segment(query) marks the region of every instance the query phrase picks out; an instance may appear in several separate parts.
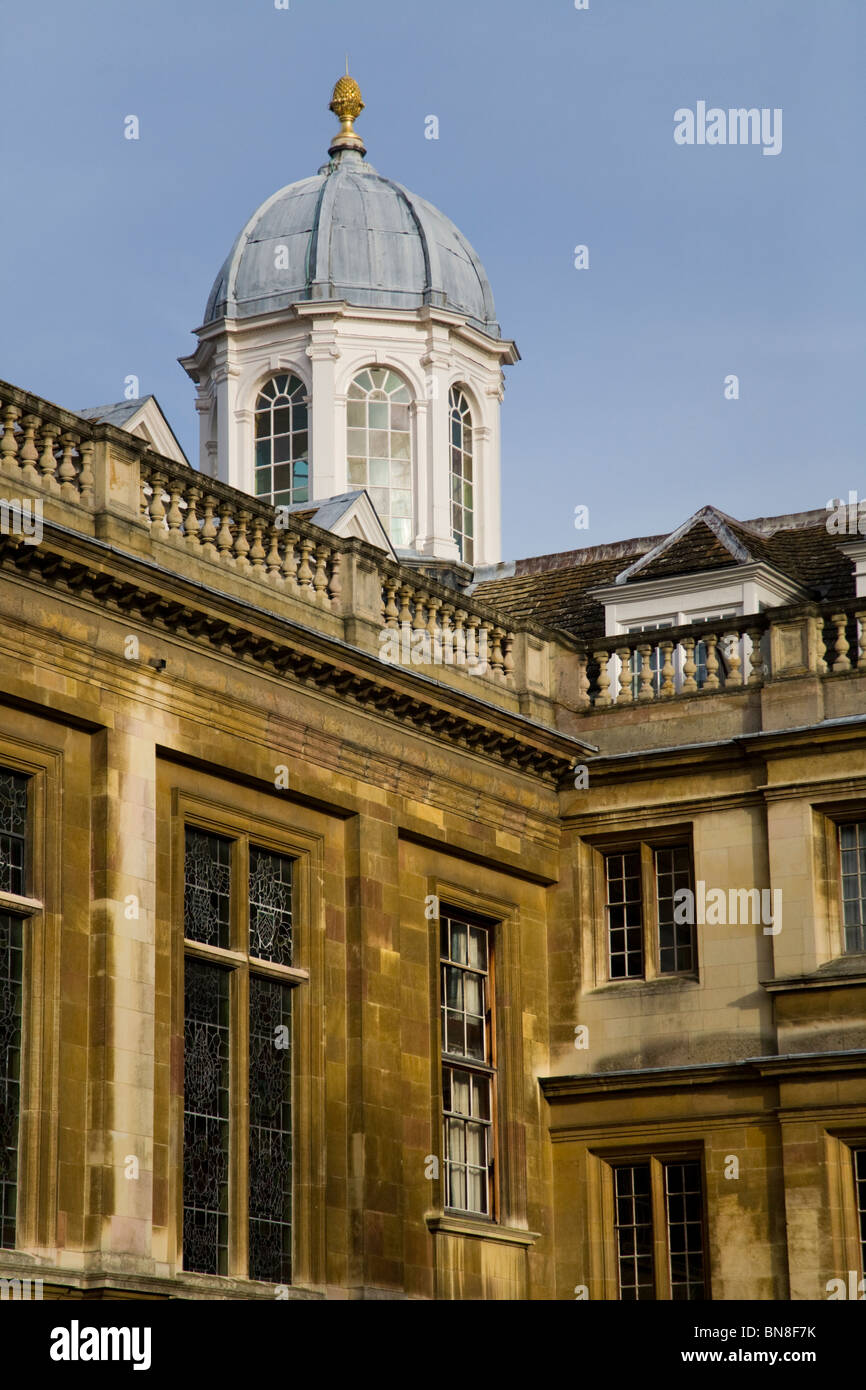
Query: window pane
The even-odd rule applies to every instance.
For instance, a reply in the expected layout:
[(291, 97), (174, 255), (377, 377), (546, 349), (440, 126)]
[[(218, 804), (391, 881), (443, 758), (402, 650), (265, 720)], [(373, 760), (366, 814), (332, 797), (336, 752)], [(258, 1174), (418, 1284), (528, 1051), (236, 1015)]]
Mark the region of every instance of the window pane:
[(703, 1200), (700, 1162), (665, 1164), (665, 1182), (671, 1286), (671, 1297), (675, 1300), (703, 1300), (706, 1295), (704, 1279), (703, 1244)]
[(249, 1110), (249, 1278), (287, 1284), (291, 1279), (292, 1167), (291, 1122), (291, 986), (253, 975), (250, 979)]
[(249, 952), (253, 956), (287, 966), (292, 964), (292, 859), (251, 845), (250, 854), (249, 903), (250, 907), (250, 935)]
[(687, 845), (655, 850), (656, 885), (659, 932), (660, 962), (659, 967), (662, 974), (693, 972), (695, 967), (694, 923), (676, 923), (675, 913), (682, 918), (683, 913), (675, 899), (675, 893), (683, 888), (691, 889), (691, 860)]
[(22, 975), (23, 945), (22, 924), (20, 918), (0, 914), (0, 1247), (15, 1248), (16, 1238), (17, 1185), (18, 1167), (18, 1140), (20, 1105), (20, 1062), (22, 1007)]
[(188, 939), (227, 949), (230, 944), (230, 882), (231, 842), (225, 838), (187, 826), (185, 841), (184, 918), (184, 934)]
[(228, 1167), (229, 1145), (229, 975), (223, 968), (189, 958), (185, 962), (183, 1214), (183, 1257), (185, 1270), (224, 1275), (228, 1273)]
[(651, 1300), (655, 1298), (653, 1267), (653, 1247), (651, 1203), (650, 1170), (648, 1163), (614, 1169), (615, 1229), (617, 1244), (620, 1299), (624, 1301)]
[(0, 769), (0, 891), (21, 895), (25, 894), (25, 843), (27, 820), (27, 777), (5, 769)]
[(609, 975), (611, 979), (642, 977), (644, 973), (642, 903), (639, 852), (608, 854), (605, 859), (607, 891), (606, 917), (607, 921), (609, 960)]
[[(443, 1065), (443, 1138), (446, 1204), (452, 1208), (487, 1216), (490, 1210), (491, 1105), (492, 1083), (488, 1069), (491, 1061), (489, 1034), (486, 1026), (488, 946), (487, 929), (441, 914), (440, 933), (442, 957), (443, 1050), (468, 1059), (462, 1066)], [(476, 1070), (473, 1063), (485, 1066), (485, 1070)]]
[(839, 832), (841, 881), (844, 933), (844, 953), (857, 953), (866, 952), (866, 820), (839, 826)]

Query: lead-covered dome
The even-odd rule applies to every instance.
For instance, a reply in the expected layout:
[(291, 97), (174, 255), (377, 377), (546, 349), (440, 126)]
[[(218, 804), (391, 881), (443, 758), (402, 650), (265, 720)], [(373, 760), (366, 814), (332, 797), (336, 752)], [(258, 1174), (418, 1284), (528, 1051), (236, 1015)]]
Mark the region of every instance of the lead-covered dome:
[(363, 148), (332, 147), (332, 159), (315, 176), (282, 188), (257, 209), (236, 241), (215, 282), (207, 304), (205, 324), (224, 317), (238, 319), (282, 309), (303, 301), (340, 300), (362, 307), (412, 309), (427, 305), (453, 311), (490, 336), (500, 337), (491, 287), (477, 254), (455, 225), (434, 206), (378, 173), (363, 157)]

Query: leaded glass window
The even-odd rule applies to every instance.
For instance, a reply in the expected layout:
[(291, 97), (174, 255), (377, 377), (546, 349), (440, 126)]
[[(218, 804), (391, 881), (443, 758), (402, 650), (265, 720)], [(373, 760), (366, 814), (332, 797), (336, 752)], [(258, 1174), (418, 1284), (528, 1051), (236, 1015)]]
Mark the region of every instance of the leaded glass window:
[(490, 986), (490, 936), (489, 927), (443, 913), (440, 920), (441, 942), (441, 1012), (443, 1063), (443, 1113), (445, 1176), (445, 1203), (448, 1208), (484, 1216), (492, 1216), (493, 1139), (493, 1082)]
[(188, 826), (186, 833), (184, 892), (184, 934), (187, 939), (227, 949), (230, 944), (230, 881), (231, 843), (228, 839)]
[(20, 895), (24, 895), (26, 873), (25, 860), (27, 817), (27, 777), (5, 769), (0, 769), (0, 891)]
[[(245, 834), (232, 839), (188, 826), (185, 832), (184, 930), (188, 945), (185, 972), (184, 1268), (286, 1284), (292, 1276), (292, 992), (293, 858), (254, 843)], [(244, 892), (237, 895), (235, 876), (246, 862), (250, 866)], [(230, 1182), (229, 1173), (246, 1170), (245, 1190)], [(247, 1232), (240, 1249), (232, 1235), (239, 1227)], [(242, 1076), (232, 1058), (246, 1058)]]
[(840, 825), (839, 832), (844, 939), (844, 953), (866, 953), (866, 820)]
[(306, 388), (295, 375), (282, 374), (274, 377), (262, 387), (257, 398), (255, 410), (255, 491), (257, 497), (265, 498), (274, 504), (287, 506), (309, 500), (309, 422)]
[(184, 1088), (183, 1241), (185, 1269), (212, 1274), (228, 1274), (228, 1220), (230, 1075), (229, 1004), (229, 974), (222, 966), (187, 958), (185, 970)]
[(372, 367), (358, 374), (349, 389), (347, 412), (348, 479), (351, 487), (366, 489), (385, 529), (395, 546), (410, 547), (413, 540), (413, 515), (410, 392), (402, 378), (386, 368)]
[(17, 1187), (18, 1179), (18, 1136), (20, 1109), (20, 1057), (22, 1034), (22, 989), (23, 931), (21, 919), (3, 913), (0, 917), (0, 1247), (15, 1248), (16, 1238)]
[(468, 565), (474, 564), (474, 542), (475, 528), (472, 415), (466, 396), (458, 387), (452, 387), (449, 394), (449, 407), (451, 474), (451, 513), (453, 537), (458, 546), (461, 559)]
[(254, 975), (250, 979), (249, 1168), (249, 1278), (286, 1284), (291, 1278), (292, 1145), (291, 1120), (291, 988), (284, 983)]
[(286, 857), (254, 846), (250, 850), (250, 955), (285, 965), (292, 965), (292, 861)]

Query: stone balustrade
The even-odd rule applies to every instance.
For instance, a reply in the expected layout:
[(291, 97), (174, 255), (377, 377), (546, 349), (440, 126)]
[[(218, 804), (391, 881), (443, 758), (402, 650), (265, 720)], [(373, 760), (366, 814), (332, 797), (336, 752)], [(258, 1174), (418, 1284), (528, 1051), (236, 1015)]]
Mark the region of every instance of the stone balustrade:
[(0, 419), (3, 431), (0, 440), (0, 477), (37, 489), (51, 497), (92, 507), (94, 502), (93, 441), (92, 429), (86, 421), (47, 402), (0, 383)]
[(515, 667), (514, 652), (515, 634), (501, 617), (461, 593), (393, 564), (385, 563), (380, 568), (382, 575), (381, 619), (386, 632), (395, 634), (395, 648), (399, 649), (403, 664), (463, 667), (470, 673), (505, 682), (513, 682)]
[(90, 421), (0, 381), (0, 496), (44, 497), (46, 519), (135, 548), (155, 542), (161, 552), (160, 563), (170, 567), (169, 552), (182, 553), (226, 573), (242, 576), (320, 612), (326, 629), (392, 663), (415, 667), (439, 679), (472, 675), (500, 688), (502, 699), (544, 719), (558, 701), (585, 712), (749, 689), (797, 676), (833, 677), (866, 670), (866, 597), (828, 604), (805, 603), (750, 616), (599, 638), (588, 644), (530, 622), (518, 623), (388, 556), (358, 538), (341, 538), (155, 452), (147, 442), (107, 424)]
[(292, 518), (291, 514), (215, 481), (191, 469), (147, 453), (140, 460), (142, 517), (155, 539), (326, 608), (338, 608), (341, 591), (341, 544), (320, 531)]
[(866, 671), (866, 596), (843, 603), (801, 605), (718, 622), (711, 620), (675, 628), (609, 636), (585, 646), (579, 654), (579, 707), (597, 709), (663, 701), (678, 696), (699, 696), (747, 688), (758, 688), (771, 681), (804, 675), (838, 675), (854, 670)]

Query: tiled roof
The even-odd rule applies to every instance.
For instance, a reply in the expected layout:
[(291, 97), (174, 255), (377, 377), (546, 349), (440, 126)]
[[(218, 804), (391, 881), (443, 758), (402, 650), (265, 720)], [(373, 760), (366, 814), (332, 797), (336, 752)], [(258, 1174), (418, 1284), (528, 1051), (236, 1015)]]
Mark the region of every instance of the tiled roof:
[[(699, 573), (716, 568), (729, 568), (749, 560), (737, 559), (699, 515), (692, 527), (665, 548), (665, 537), (652, 537), (579, 551), (518, 561), (499, 577), (483, 578), (474, 588), (473, 595), (519, 620), (528, 618), (587, 640), (604, 634), (604, 605), (590, 596), (593, 589), (614, 583), (618, 575), (657, 548), (660, 552), (634, 575), (632, 582)], [(725, 516), (725, 525), (751, 561), (763, 562), (800, 586), (811, 600), (852, 598), (855, 592), (853, 564), (838, 546), (847, 537), (828, 534), (822, 513), (804, 513), (740, 523)]]

